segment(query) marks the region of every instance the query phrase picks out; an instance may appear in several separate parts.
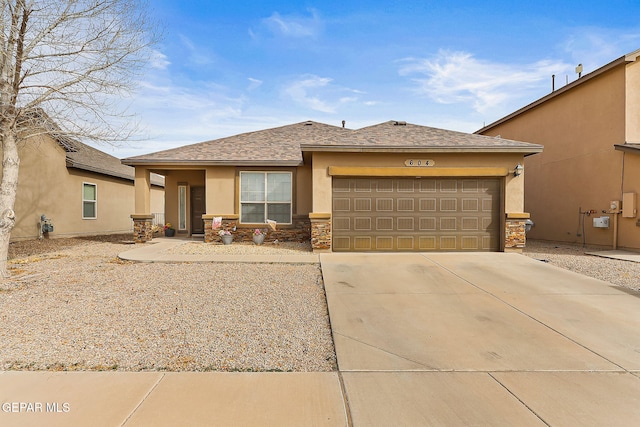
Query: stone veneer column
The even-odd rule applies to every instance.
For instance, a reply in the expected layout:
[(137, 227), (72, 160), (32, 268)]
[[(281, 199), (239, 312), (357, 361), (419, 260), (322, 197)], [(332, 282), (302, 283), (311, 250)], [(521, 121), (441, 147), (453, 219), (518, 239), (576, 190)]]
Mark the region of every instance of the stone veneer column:
[(331, 213), (310, 213), (309, 217), (311, 225), (311, 245), (314, 252), (327, 252), (331, 251), (332, 234), (331, 221)]
[(214, 231), (212, 228), (212, 223), (214, 215), (203, 214), (202, 218), (204, 222), (204, 241), (205, 243), (209, 243), (213, 242), (214, 238)]
[[(221, 241), (221, 238), (217, 234), (220, 229), (229, 230), (237, 229), (237, 224), (239, 216), (235, 214), (204, 214), (202, 217), (204, 221), (205, 233), (205, 243), (210, 243), (216, 241)], [(216, 230), (212, 229), (213, 217), (222, 217), (222, 224), (220, 228)]]
[(130, 216), (133, 220), (133, 238), (135, 243), (142, 243), (151, 241), (153, 237), (153, 215), (147, 214), (133, 214)]
[(505, 252), (522, 252), (522, 250), (526, 245), (526, 221), (530, 218), (530, 214), (526, 213), (506, 213), (505, 230)]

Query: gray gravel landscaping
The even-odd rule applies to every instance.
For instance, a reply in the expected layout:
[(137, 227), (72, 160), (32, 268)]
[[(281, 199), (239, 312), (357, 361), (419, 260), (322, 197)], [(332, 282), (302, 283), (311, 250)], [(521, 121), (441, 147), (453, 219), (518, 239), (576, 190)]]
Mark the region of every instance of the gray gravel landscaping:
[(3, 283), (0, 293), (0, 360), (2, 369), (96, 370), (245, 371), (330, 371), (336, 369), (335, 352), (333, 347), (321, 274), (318, 265), (252, 264), (157, 264), (122, 262), (115, 257), (118, 253), (132, 247), (111, 243), (84, 242), (79, 245), (52, 253), (11, 260), (13, 278)]
[[(56, 251), (56, 241), (19, 243), (13, 247), (10, 263), (12, 278), (0, 283), (0, 369), (40, 370), (203, 371), (329, 371), (337, 369), (321, 273), (318, 265), (193, 263), (174, 264), (125, 262), (117, 258), (117, 253), (133, 248), (108, 239), (64, 239)], [(640, 290), (640, 264), (585, 255), (587, 249), (575, 245), (530, 241), (524, 255), (631, 289)], [(181, 253), (268, 253), (309, 254), (309, 244), (286, 244), (257, 246), (249, 244), (217, 245), (189, 242), (171, 250)]]
[(532, 240), (528, 240), (524, 255), (543, 261), (562, 268), (636, 291), (640, 291), (640, 263), (622, 260), (605, 258), (584, 254), (587, 252), (608, 250), (611, 248), (606, 248), (590, 246), (583, 247), (582, 245), (563, 243)]

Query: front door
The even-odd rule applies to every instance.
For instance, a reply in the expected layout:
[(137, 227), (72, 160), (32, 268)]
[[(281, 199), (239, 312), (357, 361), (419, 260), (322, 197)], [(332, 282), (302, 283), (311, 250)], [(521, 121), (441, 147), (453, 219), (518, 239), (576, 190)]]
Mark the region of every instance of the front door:
[(191, 200), (191, 234), (204, 234), (204, 222), (201, 216), (206, 213), (205, 194), (205, 187), (191, 187), (190, 202)]

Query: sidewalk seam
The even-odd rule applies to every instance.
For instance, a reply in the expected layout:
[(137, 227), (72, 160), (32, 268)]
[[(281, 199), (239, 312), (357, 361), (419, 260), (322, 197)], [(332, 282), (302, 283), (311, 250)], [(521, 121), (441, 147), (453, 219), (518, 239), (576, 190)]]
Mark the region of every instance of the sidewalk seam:
[(353, 423), (351, 414), (351, 410), (348, 396), (341, 371), (337, 372), (342, 395), (343, 397), (343, 402), (345, 411), (347, 427), (352, 427)]
[(541, 416), (514, 393), (494, 376), (491, 372), (487, 372), (487, 375), (500, 385), (502, 387), (512, 396), (517, 400), (534, 415), (543, 423), (547, 426), (552, 426), (544, 420)]
[(150, 389), (136, 406), (122, 423), (121, 427), (125, 426), (133, 415), (146, 400), (164, 378), (166, 374), (162, 373), (160, 377)]

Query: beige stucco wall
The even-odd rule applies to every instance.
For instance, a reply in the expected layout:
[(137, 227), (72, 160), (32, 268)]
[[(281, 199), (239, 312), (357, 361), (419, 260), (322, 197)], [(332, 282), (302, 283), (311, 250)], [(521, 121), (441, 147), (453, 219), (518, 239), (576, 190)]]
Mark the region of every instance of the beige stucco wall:
[[(523, 154), (471, 154), (467, 153), (445, 154), (379, 153), (336, 153), (314, 152), (313, 157), (313, 213), (332, 213), (332, 178), (329, 174), (329, 167), (333, 166), (354, 167), (401, 168), (414, 171), (416, 176), (428, 168), (407, 167), (404, 162), (408, 159), (429, 159), (435, 162), (434, 168), (442, 172), (444, 177), (450, 171), (462, 172), (466, 169), (473, 168), (503, 168), (511, 172), (518, 163), (523, 163)], [(524, 208), (523, 194), (524, 190), (524, 174), (518, 177), (509, 174), (504, 179), (505, 191), (504, 208), (506, 213), (524, 213)], [(473, 176), (473, 172), (469, 171), (469, 176)]]
[[(610, 246), (613, 242), (613, 227), (603, 229), (593, 228), (593, 216), (605, 216), (601, 210), (609, 210), (609, 201), (621, 198), (622, 153), (613, 149), (614, 144), (622, 144), (625, 140), (625, 106), (634, 103), (625, 101), (625, 66), (621, 65), (550, 99), (546, 102), (484, 132), (487, 135), (500, 135), (505, 138), (540, 144), (544, 146), (543, 153), (526, 158), (525, 210), (529, 212), (536, 225), (527, 237), (539, 239), (583, 243)], [(640, 248), (640, 237), (634, 243), (626, 239), (625, 246)], [(588, 215), (579, 213), (592, 210), (596, 213)], [(581, 219), (585, 219), (583, 233)], [(620, 237), (624, 233), (621, 226)]]
[(208, 167), (206, 170), (206, 209), (208, 214), (234, 214), (236, 210), (235, 205), (236, 167)]
[(626, 86), (625, 107), (626, 105), (625, 122), (626, 142), (640, 143), (640, 61), (636, 61), (626, 65), (625, 82)]
[[(48, 236), (52, 238), (65, 236), (128, 232), (132, 230), (130, 215), (134, 207), (134, 189), (132, 181), (107, 177), (103, 175), (66, 167), (65, 152), (60, 146), (46, 136), (32, 139), (26, 144), (20, 147), (20, 165), (18, 189), (15, 207), (16, 217), (16, 224), (11, 236), (12, 240), (30, 239), (39, 237), (39, 225), (40, 215), (44, 214), (51, 219), (54, 226), (54, 232)], [(82, 219), (82, 192), (84, 182), (97, 185), (97, 219)], [(156, 206), (163, 200), (163, 190), (155, 187), (152, 191), (152, 199)]]

